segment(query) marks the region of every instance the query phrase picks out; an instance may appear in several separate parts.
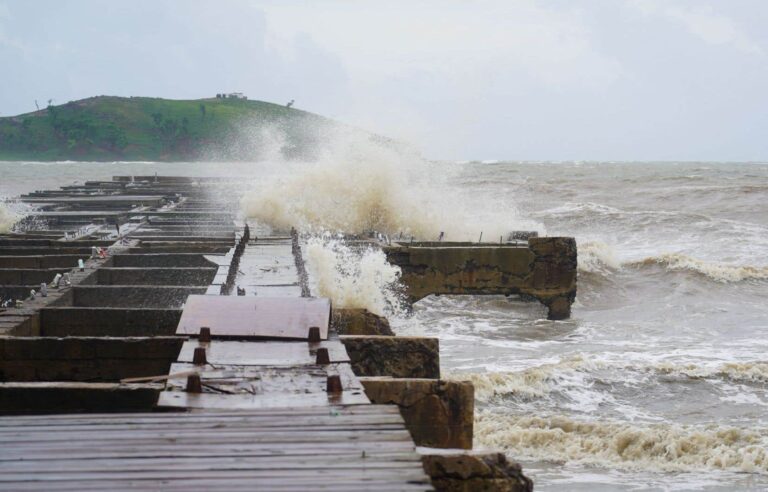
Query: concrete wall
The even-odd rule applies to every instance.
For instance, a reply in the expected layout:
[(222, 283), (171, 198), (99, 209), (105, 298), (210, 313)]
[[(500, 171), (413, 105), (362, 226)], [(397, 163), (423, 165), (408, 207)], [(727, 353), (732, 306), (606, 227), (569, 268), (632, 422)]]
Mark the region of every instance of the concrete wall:
[(156, 254), (130, 255), (120, 254), (112, 256), (112, 267), (209, 267), (207, 268), (217, 267), (216, 264), (206, 259), (203, 254), (195, 253), (182, 253), (176, 254), (164, 253)]
[(192, 294), (205, 294), (208, 287), (142, 286), (114, 286), (101, 285), (97, 286), (78, 286), (73, 288), (73, 297), (71, 305), (78, 307), (133, 307), (156, 308), (179, 308), (185, 303), (188, 296)]
[(90, 252), (87, 256), (79, 255), (55, 255), (45, 256), (41, 255), (27, 256), (14, 255), (12, 256), (0, 256), (0, 268), (44, 269), (53, 268), (75, 268), (78, 264), (78, 259), (84, 260), (90, 256)]
[(56, 383), (40, 382), (11, 382), (9, 383), (0, 383), (0, 414), (39, 414), (128, 412), (147, 412), (152, 411), (163, 388), (163, 384), (136, 384), (61, 382)]
[(353, 336), (343, 335), (339, 338), (344, 345), (350, 358), (353, 371), (357, 376), (385, 376), (397, 378), (429, 378), (436, 379), (440, 377), (439, 342), (438, 338), (395, 336)]
[(181, 316), (181, 309), (123, 308), (51, 307), (40, 310), (40, 336), (111, 336), (115, 337), (134, 336), (166, 336), (175, 334), (176, 328)]
[(510, 295), (516, 294), (538, 300), (548, 307), (550, 319), (563, 319), (570, 316), (570, 306), (575, 299), (577, 274), (577, 250), (574, 238), (553, 237), (549, 238), (529, 238), (527, 247), (496, 245), (455, 246), (450, 243), (426, 246), (395, 245), (384, 249), (389, 262), (400, 267), (409, 298), (413, 303), (431, 294)]
[(0, 269), (0, 285), (32, 285), (39, 284), (43, 282), (50, 283), (57, 273), (62, 273), (69, 272), (72, 268), (52, 268), (50, 269)]
[(53, 338), (43, 337), (0, 337), (0, 381), (118, 381), (124, 378), (154, 376), (167, 374), (172, 363), (176, 360), (185, 339), (181, 337), (147, 337), (143, 338), (81, 337)]
[(102, 268), (97, 271), (97, 282), (101, 285), (174, 285), (178, 286), (189, 285), (198, 286), (209, 285), (213, 280), (217, 272), (217, 268), (132, 268)]
[(408, 429), (417, 445), (430, 447), (470, 449), (472, 446), (474, 410), (474, 389), (471, 383), (465, 382), (422, 379), (361, 378), (366, 394), (373, 404), (396, 404), (400, 409)]

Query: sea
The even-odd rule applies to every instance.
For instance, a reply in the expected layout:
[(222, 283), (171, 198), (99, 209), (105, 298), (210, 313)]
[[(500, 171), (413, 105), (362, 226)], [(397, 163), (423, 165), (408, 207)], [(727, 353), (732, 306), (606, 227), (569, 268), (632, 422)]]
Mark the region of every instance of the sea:
[[(246, 163), (162, 163), (0, 162), (0, 197), (11, 198), (22, 193), (116, 175), (220, 175), (244, 177), (248, 191), (243, 201), (243, 215), (278, 227), (293, 223), (307, 234), (310, 269), (321, 280), (319, 290), (337, 305), (362, 306), (388, 316), (398, 334), (439, 336), (443, 377), (475, 382), (475, 448), (500, 449), (520, 463), (539, 491), (687, 490), (768, 490), (768, 163), (707, 162), (422, 162), (381, 152), (373, 156), (335, 153), (313, 163), (258, 162)], [(510, 230), (533, 230), (552, 236), (575, 236), (579, 248), (578, 294), (571, 319), (550, 322), (542, 305), (499, 296), (442, 296), (423, 299), (409, 312), (398, 307), (397, 275), (377, 251), (351, 251), (337, 232), (375, 228), (392, 241), (404, 237), (492, 242), (502, 240)], [(24, 207), (11, 201), (0, 207), (0, 221), (24, 214)]]

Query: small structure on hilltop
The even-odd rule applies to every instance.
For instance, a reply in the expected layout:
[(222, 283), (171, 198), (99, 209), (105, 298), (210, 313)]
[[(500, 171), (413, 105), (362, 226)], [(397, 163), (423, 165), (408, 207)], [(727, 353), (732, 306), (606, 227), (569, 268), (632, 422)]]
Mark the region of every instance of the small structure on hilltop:
[(247, 100), (247, 96), (240, 92), (235, 92), (231, 93), (217, 93), (216, 96), (217, 99), (236, 99)]
[(287, 109), (288, 108), (291, 108), (293, 105), (295, 101), (293, 98), (291, 101), (286, 104)]

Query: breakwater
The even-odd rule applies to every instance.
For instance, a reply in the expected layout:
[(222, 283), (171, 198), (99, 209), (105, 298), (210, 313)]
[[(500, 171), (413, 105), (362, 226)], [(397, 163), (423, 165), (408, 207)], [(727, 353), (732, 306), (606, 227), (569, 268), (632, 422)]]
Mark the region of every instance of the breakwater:
[[(440, 379), (439, 344), (435, 338), (392, 336), (386, 319), (361, 309), (333, 309), (328, 299), (311, 296), (304, 264), (303, 241), (295, 231), (282, 231), (237, 220), (238, 186), (233, 180), (152, 176), (119, 176), (110, 181), (95, 181), (27, 194), (21, 199), (36, 208), (17, 224), (20, 230), (0, 236), (0, 344), (0, 413), (0, 430), (11, 444), (0, 455), (4, 484), (10, 487), (71, 489), (167, 485), (181, 488), (211, 486), (301, 490), (322, 474), (327, 488), (335, 490), (446, 490), (459, 486), (530, 490), (531, 482), (500, 453), (416, 453), (416, 445), (433, 448), (471, 449), (473, 437), (473, 385)], [(391, 247), (370, 239), (370, 247)]]

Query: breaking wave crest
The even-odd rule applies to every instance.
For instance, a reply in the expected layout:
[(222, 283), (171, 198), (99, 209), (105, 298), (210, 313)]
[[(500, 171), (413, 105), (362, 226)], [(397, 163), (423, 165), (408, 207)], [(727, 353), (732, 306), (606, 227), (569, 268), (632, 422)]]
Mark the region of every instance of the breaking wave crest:
[[(617, 377), (622, 380), (629, 380), (631, 371), (644, 374), (648, 373), (694, 379), (726, 380), (739, 383), (768, 383), (768, 362), (762, 361), (725, 363), (709, 365), (663, 363), (643, 364), (590, 360), (581, 356), (573, 356), (557, 362), (528, 368), (519, 371), (449, 374), (449, 379), (471, 381), (475, 389), (475, 398), (482, 403), (491, 402), (495, 399), (511, 396), (524, 400), (543, 398), (570, 381), (578, 385), (584, 384), (588, 373), (604, 369), (611, 369), (621, 371)], [(573, 377), (579, 373), (583, 377)]]
[(616, 257), (615, 250), (607, 244), (599, 241), (589, 241), (578, 244), (578, 271), (585, 273), (595, 273), (606, 274), (614, 270), (621, 268), (621, 263)]
[(719, 378), (741, 383), (768, 383), (768, 362), (741, 362), (737, 363), (727, 363), (714, 367), (706, 367), (693, 364), (680, 365), (670, 364), (660, 364), (655, 368), (659, 373), (680, 376), (684, 376), (693, 379), (704, 379)]
[(317, 295), (330, 298), (334, 307), (345, 308), (363, 308), (379, 315), (399, 313), (402, 305), (399, 288), (400, 268), (390, 264), (381, 250), (368, 248), (361, 250), (355, 250), (341, 240), (317, 238), (311, 238), (306, 245), (306, 254), (310, 276)]
[(732, 265), (716, 262), (711, 262), (702, 260), (682, 254), (674, 253), (667, 253), (662, 255), (648, 257), (643, 260), (625, 263), (626, 266), (637, 267), (644, 267), (658, 265), (664, 267), (667, 271), (678, 272), (691, 272), (703, 275), (712, 280), (725, 283), (749, 280), (763, 280), (768, 279), (768, 266), (759, 267), (746, 265)]
[(475, 435), (478, 443), (488, 447), (501, 448), (518, 459), (522, 458), (551, 461), (562, 461), (579, 464), (616, 467), (624, 469), (670, 471), (688, 471), (714, 469), (763, 473), (768, 473), (768, 429), (747, 430), (720, 426), (687, 426), (671, 424), (640, 425), (610, 422), (583, 422), (563, 416), (544, 417), (507, 415), (486, 410), (478, 413), (475, 422)]
[(647, 257), (641, 260), (621, 262), (617, 258), (615, 249), (609, 245), (600, 241), (588, 241), (578, 244), (578, 266), (579, 272), (589, 274), (597, 274), (607, 276), (625, 267), (640, 269), (655, 266), (659, 266), (670, 272), (689, 272), (701, 275), (711, 280), (723, 283), (733, 283), (748, 280), (768, 280), (768, 266), (734, 265), (718, 262), (701, 260), (684, 254), (676, 253), (665, 253)]
[(565, 372), (571, 372), (592, 367), (597, 367), (599, 363), (588, 361), (581, 357), (577, 356), (554, 363), (547, 364), (512, 372), (465, 373), (449, 375), (451, 379), (472, 381), (475, 389), (475, 398), (481, 402), (487, 402), (498, 396), (512, 395), (525, 399), (531, 399), (543, 397), (551, 392), (552, 384), (562, 377)]

